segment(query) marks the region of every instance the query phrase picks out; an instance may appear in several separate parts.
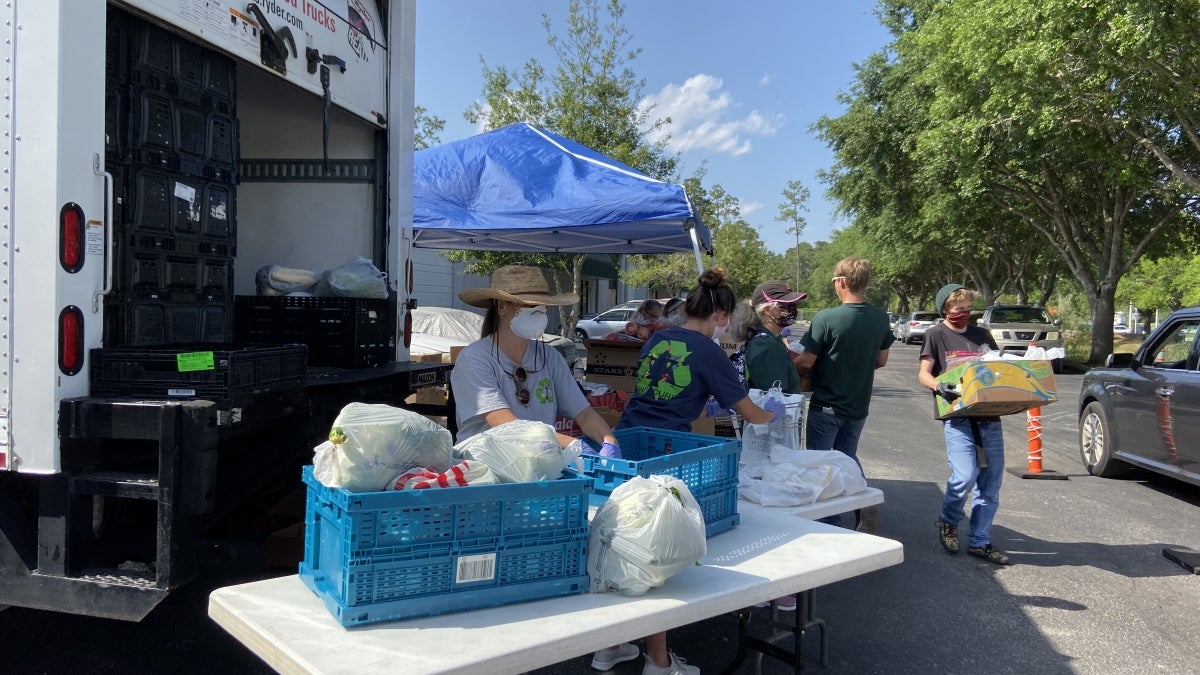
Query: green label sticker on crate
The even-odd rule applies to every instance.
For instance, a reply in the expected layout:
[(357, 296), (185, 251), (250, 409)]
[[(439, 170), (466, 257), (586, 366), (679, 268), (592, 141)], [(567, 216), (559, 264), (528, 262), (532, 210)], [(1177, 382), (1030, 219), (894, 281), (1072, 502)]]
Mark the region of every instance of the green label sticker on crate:
[(199, 352), (183, 353), (177, 354), (177, 368), (178, 372), (189, 372), (215, 369), (213, 352), (209, 351), (207, 352)]

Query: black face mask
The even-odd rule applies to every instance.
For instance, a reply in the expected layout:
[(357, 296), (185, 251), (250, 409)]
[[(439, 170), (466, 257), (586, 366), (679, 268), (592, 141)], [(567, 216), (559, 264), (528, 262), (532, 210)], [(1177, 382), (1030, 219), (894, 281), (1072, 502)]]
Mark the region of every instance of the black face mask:
[(781, 328), (789, 326), (795, 323), (798, 315), (798, 311), (794, 304), (782, 305), (783, 310), (783, 314), (777, 318), (777, 323)]

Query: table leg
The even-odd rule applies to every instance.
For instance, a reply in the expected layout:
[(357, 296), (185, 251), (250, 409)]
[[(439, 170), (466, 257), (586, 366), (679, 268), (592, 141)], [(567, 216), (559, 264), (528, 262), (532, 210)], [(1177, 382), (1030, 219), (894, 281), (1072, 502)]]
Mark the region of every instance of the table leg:
[[(783, 634), (776, 635), (766, 640), (750, 636), (748, 628), (751, 616), (750, 609), (745, 609), (738, 612), (739, 625), (737, 654), (733, 662), (722, 671), (722, 675), (730, 675), (736, 671), (744, 661), (748, 650), (756, 651), (792, 665), (794, 673), (803, 673), (803, 646), (805, 629), (808, 624), (807, 616), (809, 600), (808, 595), (811, 590), (797, 594), (796, 622), (794, 626), (775, 621), (775, 610), (772, 608), (772, 620), (768, 622), (772, 629), (782, 628), (794, 634), (793, 649), (789, 651), (769, 641)], [(822, 622), (822, 636), (824, 631)]]

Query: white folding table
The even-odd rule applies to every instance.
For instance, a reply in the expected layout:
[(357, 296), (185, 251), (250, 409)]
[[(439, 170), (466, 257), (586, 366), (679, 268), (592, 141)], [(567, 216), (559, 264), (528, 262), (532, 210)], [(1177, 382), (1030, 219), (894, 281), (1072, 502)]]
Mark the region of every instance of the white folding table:
[[(797, 594), (796, 620), (794, 624), (783, 623), (774, 605), (770, 612), (768, 622), (771, 629), (782, 629), (787, 632), (773, 631), (767, 641), (749, 637), (748, 632), (750, 614), (745, 611), (739, 612), (739, 651), (733, 667), (743, 660), (747, 649), (761, 652), (755, 661), (755, 673), (761, 672), (761, 656), (766, 655), (795, 664), (798, 671), (802, 653), (802, 646), (806, 630), (812, 628), (819, 629), (819, 662), (824, 666), (828, 665), (828, 642), (827, 627), (824, 621), (816, 616), (815, 586)], [(858, 510), (883, 503), (885, 494), (879, 489), (870, 487), (851, 495), (845, 495), (801, 506), (777, 507), (766, 507), (769, 511), (789, 514), (794, 516), (815, 520)], [(790, 633), (795, 635), (795, 644), (791, 653), (776, 646), (774, 642)], [(739, 510), (748, 502), (739, 501)]]
[(294, 575), (222, 588), (210, 594), (209, 616), (279, 672), (357, 675), (417, 673), (521, 673), (662, 631), (899, 564), (904, 559), (900, 542), (830, 526), (746, 502), (739, 502), (741, 525), (708, 540), (708, 551), (700, 566), (689, 567), (642, 597), (624, 597), (615, 593), (592, 593), (347, 629), (335, 621), (318, 598)]

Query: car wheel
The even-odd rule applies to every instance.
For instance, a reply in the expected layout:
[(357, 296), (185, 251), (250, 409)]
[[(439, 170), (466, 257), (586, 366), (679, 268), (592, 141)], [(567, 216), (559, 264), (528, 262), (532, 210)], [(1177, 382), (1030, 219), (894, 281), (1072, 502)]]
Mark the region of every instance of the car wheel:
[(1087, 471), (1093, 475), (1103, 477), (1115, 477), (1123, 471), (1124, 467), (1113, 455), (1115, 449), (1114, 438), (1109, 431), (1109, 424), (1102, 405), (1094, 400), (1086, 406), (1080, 418), (1079, 427), (1079, 446), (1081, 459)]
[(576, 328), (574, 332), (575, 340), (580, 341), (588, 339), (587, 333), (583, 329)]

